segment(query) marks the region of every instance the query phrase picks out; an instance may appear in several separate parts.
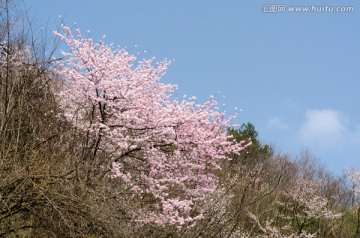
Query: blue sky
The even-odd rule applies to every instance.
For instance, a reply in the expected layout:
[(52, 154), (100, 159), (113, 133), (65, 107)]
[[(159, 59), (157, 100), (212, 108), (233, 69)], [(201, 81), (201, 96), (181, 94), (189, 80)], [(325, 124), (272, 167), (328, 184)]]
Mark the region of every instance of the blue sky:
[[(131, 53), (140, 53), (139, 58), (149, 58), (155, 56), (159, 61), (165, 58), (175, 59), (163, 81), (174, 83), (179, 86), (178, 95), (196, 96), (199, 102), (204, 102), (213, 94), (229, 115), (235, 113), (235, 108), (244, 109), (238, 114), (237, 123), (252, 122), (258, 130), (261, 141), (272, 145), (281, 151), (294, 157), (306, 148), (331, 171), (340, 175), (343, 168), (360, 167), (360, 51), (360, 1), (356, 0), (333, 1), (309, 0), (264, 0), (260, 1), (218, 0), (179, 1), (157, 0), (107, 0), (99, 1), (61, 0), (38, 0), (24, 2), (37, 29), (44, 27), (53, 31), (62, 19), (67, 26), (79, 28), (85, 33), (88, 29), (92, 38), (97, 39), (106, 34), (105, 42), (126, 47)], [(311, 7), (328, 7), (349, 6), (354, 8), (353, 12), (342, 13), (336, 12), (290, 12), (290, 6)], [(267, 13), (261, 11), (275, 4), (285, 5), (285, 12)]]

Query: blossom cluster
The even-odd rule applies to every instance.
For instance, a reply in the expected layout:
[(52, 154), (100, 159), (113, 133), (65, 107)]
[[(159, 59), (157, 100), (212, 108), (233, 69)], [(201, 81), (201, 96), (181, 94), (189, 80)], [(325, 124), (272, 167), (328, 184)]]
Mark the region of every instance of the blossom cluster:
[(63, 89), (56, 94), (65, 119), (79, 130), (87, 133), (93, 138), (97, 138), (99, 151), (105, 151), (110, 157), (111, 177), (127, 185), (133, 193), (143, 197), (151, 196), (154, 204), (144, 204), (139, 210), (130, 212), (135, 219), (141, 223), (154, 223), (160, 225), (171, 224), (179, 226), (195, 222), (203, 217), (201, 212), (193, 210), (194, 203), (216, 190), (217, 177), (213, 174), (214, 170), (220, 169), (219, 162), (227, 158), (227, 154), (240, 152), (244, 146), (243, 143), (234, 143), (226, 131), (234, 117), (227, 118), (216, 109), (217, 102), (212, 99), (203, 104), (198, 104), (193, 100), (172, 100), (175, 85), (162, 83), (160, 80), (171, 62), (167, 60), (157, 63), (154, 68), (154, 58), (137, 62), (135, 56), (130, 54), (124, 49), (117, 49), (110, 45), (105, 45), (102, 40), (96, 43), (82, 36), (80, 30), (76, 30), (74, 35), (69, 27), (64, 27), (64, 33), (53, 32), (69, 46), (69, 51), (63, 52), (64, 60), (57, 68), (57, 73), (66, 80)]

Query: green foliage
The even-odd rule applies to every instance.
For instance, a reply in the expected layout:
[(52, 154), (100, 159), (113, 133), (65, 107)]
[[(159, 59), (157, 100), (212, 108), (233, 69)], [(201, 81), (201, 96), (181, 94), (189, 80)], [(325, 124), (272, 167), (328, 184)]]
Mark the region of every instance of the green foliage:
[(241, 129), (231, 129), (229, 130), (229, 134), (233, 136), (237, 143), (239, 143), (243, 141), (245, 141), (245, 143), (249, 143), (251, 140), (251, 145), (247, 151), (252, 155), (254, 154), (271, 155), (273, 152), (271, 146), (266, 144), (264, 145), (259, 141), (258, 136), (258, 132), (255, 128), (255, 127), (252, 123), (248, 122), (247, 124), (243, 123), (240, 128)]
[[(358, 221), (358, 215), (354, 212), (346, 212), (344, 216), (343, 217), (343, 234), (350, 234), (355, 235), (357, 229)], [(348, 237), (350, 237), (349, 235)]]

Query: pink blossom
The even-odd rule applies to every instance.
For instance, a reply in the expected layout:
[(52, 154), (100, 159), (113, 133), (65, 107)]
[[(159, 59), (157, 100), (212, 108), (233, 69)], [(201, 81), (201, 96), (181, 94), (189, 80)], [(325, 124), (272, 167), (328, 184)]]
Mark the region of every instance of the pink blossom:
[(76, 128), (89, 134), (93, 140), (98, 139), (99, 149), (109, 155), (108, 160), (112, 167), (111, 177), (131, 186), (135, 193), (151, 195), (159, 206), (145, 204), (140, 210), (132, 212), (134, 219), (140, 223), (171, 224), (179, 226), (192, 223), (202, 218), (201, 212), (193, 211), (193, 203), (216, 190), (217, 178), (211, 171), (220, 169), (219, 162), (227, 158), (227, 154), (240, 152), (244, 145), (234, 143), (226, 132), (233, 118), (226, 119), (223, 114), (215, 109), (217, 104), (212, 98), (204, 104), (195, 104), (195, 96), (189, 101), (170, 101), (176, 85), (162, 83), (160, 79), (165, 74), (170, 62), (165, 60), (153, 66), (154, 58), (137, 62), (135, 56), (131, 55), (124, 49), (117, 49), (102, 42), (95, 43), (90, 39), (83, 38), (79, 30), (73, 35), (68, 27), (64, 27), (64, 34), (54, 33), (69, 46), (69, 52), (63, 52), (65, 59), (57, 69), (57, 73), (64, 78), (65, 84), (62, 90), (56, 94), (63, 113), (63, 117)]

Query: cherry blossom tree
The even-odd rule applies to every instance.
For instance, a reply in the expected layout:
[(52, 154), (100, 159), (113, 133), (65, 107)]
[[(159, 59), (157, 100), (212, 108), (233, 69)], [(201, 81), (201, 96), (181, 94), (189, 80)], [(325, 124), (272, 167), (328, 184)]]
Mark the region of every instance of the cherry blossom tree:
[[(334, 211), (328, 208), (329, 200), (320, 194), (319, 190), (323, 187), (320, 181), (302, 176), (301, 175), (294, 181), (295, 183), (288, 187), (283, 193), (285, 200), (279, 203), (279, 205), (289, 211), (293, 216), (288, 217), (284, 216), (283, 219), (291, 219), (295, 221), (295, 224), (298, 230), (298, 234), (311, 235), (311, 233), (305, 232), (305, 228), (310, 225), (311, 222), (315, 220), (334, 220), (339, 218), (343, 215), (341, 213)], [(315, 233), (319, 233), (320, 231), (316, 229)]]
[(353, 190), (355, 194), (359, 195), (360, 193), (360, 171), (355, 169), (355, 168), (350, 169), (352, 170), (346, 170), (345, 173), (352, 183), (353, 185)]
[(211, 97), (209, 101), (203, 104), (197, 104), (194, 98), (187, 100), (172, 100), (172, 95), (177, 86), (160, 82), (171, 62), (167, 60), (154, 64), (154, 58), (139, 61), (124, 49), (118, 49), (110, 45), (105, 45), (102, 40), (96, 43), (91, 39), (84, 38), (78, 29), (74, 35), (69, 27), (63, 27), (65, 33), (53, 32), (69, 46), (68, 52), (62, 52), (64, 60), (57, 68), (58, 75), (65, 79), (64, 87), (57, 94), (58, 101), (63, 112), (63, 117), (77, 130), (87, 134), (89, 139), (94, 146), (93, 152), (89, 159), (93, 159), (100, 153), (106, 153), (111, 170), (111, 177), (123, 185), (127, 194), (131, 194), (130, 198), (142, 202), (136, 210), (126, 212), (140, 224), (153, 223), (160, 225), (170, 224), (180, 226), (193, 223), (202, 218), (204, 214), (193, 209), (195, 202), (216, 190), (217, 178), (213, 172), (220, 169), (219, 162), (226, 159), (228, 153), (238, 153), (245, 147), (244, 142), (237, 143), (226, 133), (234, 117), (227, 118), (216, 109), (217, 102)]
[(360, 204), (359, 200), (360, 196), (360, 171), (354, 167), (353, 168), (349, 170), (345, 170), (345, 173), (348, 179), (352, 188), (351, 190), (352, 196), (352, 203), (351, 205), (354, 212), (355, 210), (357, 216), (355, 228), (356, 226), (354, 237), (358, 237), (360, 234)]

